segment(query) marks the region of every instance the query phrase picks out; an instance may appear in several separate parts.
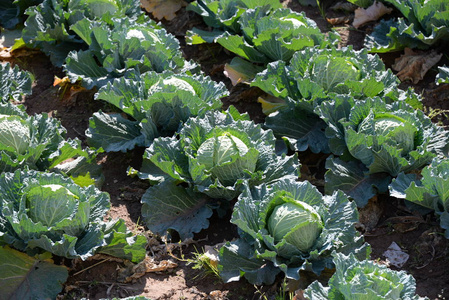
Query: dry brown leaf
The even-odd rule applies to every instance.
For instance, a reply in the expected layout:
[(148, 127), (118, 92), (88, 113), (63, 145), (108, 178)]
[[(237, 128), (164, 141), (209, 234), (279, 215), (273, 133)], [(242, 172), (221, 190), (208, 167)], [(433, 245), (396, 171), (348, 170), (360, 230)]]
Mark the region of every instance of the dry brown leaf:
[(171, 20), (175, 18), (175, 13), (183, 7), (187, 5), (186, 1), (180, 0), (141, 0), (141, 5), (147, 12), (152, 13), (155, 18), (161, 21), (164, 17), (167, 20)]
[(405, 48), (404, 54), (395, 60), (395, 64), (392, 65), (393, 70), (398, 71), (397, 75), (401, 81), (409, 80), (416, 84), (423, 79), (428, 70), (436, 64), (441, 58), (443, 54), (439, 54), (434, 50), (427, 52), (419, 53), (421, 52), (415, 52), (409, 48)]
[(125, 268), (119, 268), (118, 273), (118, 281), (125, 283), (132, 282), (148, 273), (161, 272), (167, 271), (175, 268), (179, 265), (169, 260), (155, 261), (152, 257), (146, 256), (144, 260), (138, 264), (134, 264), (129, 262), (125, 262)]
[(383, 3), (375, 1), (372, 5), (365, 9), (363, 8), (359, 8), (355, 10), (353, 25), (356, 29), (357, 28), (371, 21), (375, 21), (377, 20), (384, 15), (392, 12), (392, 8), (387, 8)]

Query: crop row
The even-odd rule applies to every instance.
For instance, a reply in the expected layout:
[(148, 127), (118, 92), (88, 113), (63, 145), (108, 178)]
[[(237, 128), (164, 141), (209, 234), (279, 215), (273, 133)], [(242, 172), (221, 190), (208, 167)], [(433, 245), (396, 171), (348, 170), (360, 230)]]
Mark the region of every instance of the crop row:
[[(309, 299), (351, 299), (364, 296), (394, 299), (420, 299), (415, 293), (415, 282), (412, 276), (380, 266), (369, 260), (370, 248), (354, 225), (358, 220), (357, 207), (364, 207), (377, 193), (386, 193), (436, 213), (449, 239), (449, 133), (433, 123), (421, 110), (420, 96), (412, 90), (400, 90), (398, 79), (377, 55), (370, 54), (367, 49), (356, 51), (350, 47), (338, 48), (339, 35), (333, 32), (322, 33), (310, 18), (282, 7), (278, 0), (240, 1), (193, 1), (188, 8), (201, 15), (211, 31), (194, 29), (187, 34), (188, 44), (217, 43), (237, 55), (225, 69), (234, 84), (240, 82), (262, 89), (269, 96), (259, 100), (266, 115), (265, 124), (256, 124), (233, 107), (223, 112), (221, 99), (229, 94), (223, 83), (217, 83), (201, 72), (198, 64), (184, 59), (177, 39), (142, 12), (138, 1), (44, 1), (25, 10), (25, 26), (15, 48), (26, 46), (39, 49), (49, 56), (54, 65), (63, 68), (70, 81), (97, 91), (94, 98), (115, 107), (115, 113), (96, 112), (90, 119), (86, 135), (90, 149), (82, 149), (80, 141), (65, 139), (65, 130), (58, 121), (45, 115), (28, 116), (22, 107), (10, 103), (31, 92), (32, 75), (5, 64), (0, 70), (3, 87), (0, 91), (0, 170), (0, 259), (0, 274), (0, 286), (8, 288), (7, 295), (25, 299), (55, 297), (68, 275), (66, 268), (49, 262), (51, 256), (86, 259), (96, 253), (103, 253), (138, 262), (145, 257), (146, 239), (127, 230), (123, 220), (103, 221), (109, 206), (109, 195), (101, 191), (102, 175), (94, 159), (99, 152), (125, 152), (137, 147), (145, 147), (142, 166), (137, 170), (129, 168), (128, 174), (149, 181), (151, 185), (142, 197), (142, 217), (148, 229), (155, 234), (168, 235), (176, 231), (182, 239), (189, 238), (209, 226), (209, 219), (216, 210), (220, 216), (233, 209), (231, 222), (239, 228), (240, 238), (224, 245), (220, 250), (218, 270), (225, 283), (244, 277), (252, 284), (272, 284), (280, 273), (291, 279), (298, 279), (302, 271), (320, 273), (325, 269), (336, 269), (327, 288), (316, 282), (304, 291)], [(307, 181), (300, 179), (298, 153), (308, 149), (313, 152), (330, 154), (326, 162), (325, 195)], [(19, 7), (16, 16), (5, 27), (14, 27), (21, 16)], [(430, 26), (437, 37), (448, 33), (437, 26)], [(402, 29), (398, 31), (420, 41), (422, 36)], [(407, 24), (403, 19), (398, 26), (418, 28), (417, 23)], [(402, 39), (392, 36), (398, 32), (392, 29), (388, 37), (397, 42)], [(36, 284), (42, 276), (49, 280), (47, 285)], [(30, 283), (31, 289), (20, 285), (25, 277)], [(445, 82), (443, 66), (438, 81)], [(406, 2), (418, 7), (419, 0)], [(436, 0), (447, 13), (449, 8)], [(403, 12), (411, 23), (413, 18)]]

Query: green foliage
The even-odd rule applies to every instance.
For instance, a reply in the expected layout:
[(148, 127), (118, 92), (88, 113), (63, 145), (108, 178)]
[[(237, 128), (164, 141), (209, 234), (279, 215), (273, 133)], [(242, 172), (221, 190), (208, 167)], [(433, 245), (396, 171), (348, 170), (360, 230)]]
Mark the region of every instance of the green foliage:
[(149, 228), (154, 232), (164, 234), (167, 229), (174, 229), (183, 237), (190, 237), (192, 233), (208, 227), (207, 219), (220, 201), (226, 209), (226, 203), (239, 195), (245, 182), (252, 186), (267, 182), (273, 182), (284, 176), (298, 176), (298, 163), (296, 156), (277, 155), (275, 149), (275, 139), (271, 131), (266, 131), (248, 119), (247, 115), (241, 115), (233, 108), (226, 112), (210, 111), (201, 117), (190, 118), (176, 136), (164, 138), (156, 138), (151, 146), (146, 149), (142, 168), (138, 175), (143, 179), (148, 179), (155, 182), (164, 181), (160, 184), (149, 188), (142, 199), (143, 204), (142, 213)]
[(0, 27), (8, 29), (12, 29), (19, 25), (19, 24), (23, 23), (25, 18), (24, 13), (27, 8), (40, 4), (43, 0), (0, 0)]
[(146, 238), (142, 236), (134, 236), (127, 230), (123, 220), (104, 222), (104, 217), (110, 206), (108, 194), (100, 191), (93, 186), (81, 187), (77, 185), (70, 179), (58, 174), (18, 170), (14, 173), (4, 172), (0, 177), (0, 192), (3, 196), (0, 202), (0, 245), (9, 245), (32, 256), (47, 251), (56, 255), (71, 258), (80, 258), (84, 259), (96, 253), (103, 253), (137, 262), (141, 261), (145, 255)]
[[(43, 171), (50, 169), (74, 177), (85, 175), (89, 173), (92, 178), (100, 179), (101, 175), (101, 169), (96, 163), (95, 159), (97, 152), (88, 149), (84, 150), (81, 146), (81, 141), (77, 139), (74, 140), (65, 138), (66, 130), (58, 120), (51, 118), (46, 114), (39, 114), (32, 116), (28, 116), (22, 106), (15, 106), (10, 103), (0, 104), (0, 169), (3, 172), (11, 172), (18, 169), (28, 168)], [(73, 161), (66, 162), (69, 158)]]
[(11, 100), (18, 101), (22, 100), (22, 96), (26, 95), (31, 94), (32, 90), (33, 75), (30, 73), (25, 71), (21, 71), (16, 65), (13, 69), (9, 63), (2, 63), (0, 66), (0, 80), (1, 84), (0, 91), (0, 103), (5, 103)]
[(224, 282), (239, 280), (242, 275), (252, 284), (272, 284), (277, 274), (282, 271), (288, 279), (299, 279), (301, 269), (311, 271), (319, 274), (326, 268), (333, 268), (331, 252), (356, 253), (360, 258), (367, 259), (368, 249), (361, 236), (356, 232), (354, 225), (358, 220), (358, 214), (354, 203), (349, 201), (346, 195), (341, 190), (325, 197), (309, 182), (298, 182), (293, 178), (283, 178), (272, 184), (264, 184), (251, 188), (247, 184), (234, 208), (231, 222), (238, 226), (241, 238), (232, 242), (228, 242), (220, 251), (219, 270)]
[(77, 0), (73, 1), (63, 0), (45, 0), (39, 5), (31, 8), (26, 11), (27, 16), (26, 25), (23, 31), (23, 39), (27, 46), (41, 49), (45, 54), (49, 56), (53, 64), (59, 67), (63, 65), (65, 59), (70, 51), (86, 50), (87, 46), (83, 36), (73, 30), (72, 26), (79, 26), (80, 21), (85, 22), (102, 21), (105, 29), (114, 27), (114, 23), (113, 18), (128, 18), (134, 20), (139, 19), (142, 24), (144, 20), (152, 24), (149, 19), (145, 19), (138, 0)]
[(446, 157), (445, 159), (435, 158), (431, 163), (431, 164), (422, 169), (421, 176), (410, 174), (401, 173), (390, 185), (390, 194), (395, 197), (405, 199), (413, 203), (426, 208), (434, 210), (440, 219), (440, 226), (447, 231), (445, 231), (445, 237), (449, 239), (449, 161)]
[(72, 82), (81, 80), (83, 86), (89, 89), (103, 86), (117, 78), (136, 72), (142, 74), (149, 71), (162, 72), (168, 70), (179, 72), (189, 72), (196, 67), (185, 61), (179, 48), (179, 42), (173, 35), (169, 34), (158, 26), (150, 26), (128, 19), (113, 19), (112, 29), (108, 28), (105, 22), (94, 22), (84, 19), (71, 27), (84, 41), (90, 47), (86, 50), (72, 51), (68, 54), (64, 68)]
[(382, 0), (384, 2), (392, 5), (401, 12), (404, 17), (397, 20), (381, 21), (379, 25), (375, 27), (373, 32), (365, 38), (365, 46), (372, 52), (386, 52), (402, 50), (406, 47), (411, 48), (427, 49), (431, 46), (444, 45), (449, 39), (449, 2), (445, 0), (407, 0), (403, 1), (395, 0)]
[(143, 146), (148, 147), (156, 137), (173, 135), (190, 116), (202, 116), (206, 111), (220, 109), (223, 104), (219, 99), (229, 94), (223, 83), (216, 83), (208, 77), (201, 75), (176, 74), (170, 71), (159, 73), (151, 71), (141, 75), (137, 75), (116, 79), (100, 89), (94, 98), (110, 103), (132, 118), (124, 118), (121, 113), (108, 114), (101, 112), (96, 112), (90, 120), (89, 127), (86, 133), (89, 144), (97, 148), (101, 147), (106, 151), (126, 151), (137, 146)]
[(63, 289), (63, 284), (68, 277), (68, 269), (64, 266), (56, 266), (51, 259), (51, 255), (42, 255), (38, 257), (31, 257), (21, 252), (6, 246), (0, 246), (0, 285), (2, 288), (2, 299), (56, 299), (57, 294)]
[(200, 0), (191, 2), (186, 9), (190, 10), (202, 16), (207, 25), (216, 29), (211, 34), (194, 28), (192, 32), (187, 32), (187, 41), (193, 44), (206, 42), (210, 43), (213, 42), (214, 38), (222, 34), (223, 32), (228, 31), (231, 33), (240, 33), (241, 31), (238, 22), (239, 18), (245, 11), (259, 7), (263, 7), (267, 11), (283, 7), (278, 0), (227, 0), (223, 1), (209, 0)]
[(259, 7), (253, 10), (248, 10), (241, 15), (238, 23), (240, 24), (242, 35), (234, 35), (229, 33), (225, 33), (221, 36), (216, 38), (216, 42), (220, 44), (228, 50), (254, 63), (267, 63), (278, 60), (289, 61), (293, 54), (297, 51), (316, 46), (319, 48), (329, 47), (338, 41), (336, 34), (331, 34), (329, 40), (320, 30), (314, 21), (306, 17), (304, 13), (298, 13), (294, 12), (289, 9), (278, 9), (268, 13), (264, 7)]
[(342, 189), (352, 196), (361, 208), (365, 205), (372, 194), (368, 192), (376, 185), (380, 192), (385, 192), (385, 181), (389, 176), (395, 177), (401, 172), (410, 172), (421, 168), (430, 163), (433, 158), (446, 156), (449, 148), (447, 131), (433, 123), (422, 111), (414, 109), (401, 100), (388, 105), (380, 99), (376, 98), (353, 102), (353, 106), (344, 104), (349, 98), (341, 98), (339, 106), (350, 110), (345, 113), (341, 111), (339, 113), (348, 117), (337, 118), (333, 115), (337, 108), (336, 102), (323, 103), (321, 107), (322, 113), (327, 115), (332, 124), (327, 133), (332, 140), (333, 150), (340, 155), (347, 155), (345, 160), (354, 159), (361, 162), (362, 166), (357, 167), (355, 163), (334, 160), (330, 158), (326, 175), (326, 191), (330, 192), (338, 189)]
[(325, 287), (317, 281), (313, 282), (304, 292), (305, 299), (345, 299), (350, 300), (373, 299), (424, 300), (429, 298), (423, 298), (415, 294), (416, 286), (415, 279), (404, 271), (395, 271), (390, 269), (384, 265), (380, 265), (375, 262), (367, 260), (360, 261), (352, 254), (346, 255), (339, 253), (334, 253), (334, 262), (336, 266), (336, 271), (329, 281), (329, 287)]

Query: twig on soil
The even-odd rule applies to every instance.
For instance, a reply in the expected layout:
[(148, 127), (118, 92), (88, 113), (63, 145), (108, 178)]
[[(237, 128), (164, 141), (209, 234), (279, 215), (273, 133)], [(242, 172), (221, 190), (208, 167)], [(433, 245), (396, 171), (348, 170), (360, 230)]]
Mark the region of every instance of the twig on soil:
[(111, 259), (107, 258), (103, 260), (90, 266), (85, 268), (85, 269), (79, 271), (72, 275), (75, 276), (76, 276), (92, 268), (105, 262), (110, 260)]

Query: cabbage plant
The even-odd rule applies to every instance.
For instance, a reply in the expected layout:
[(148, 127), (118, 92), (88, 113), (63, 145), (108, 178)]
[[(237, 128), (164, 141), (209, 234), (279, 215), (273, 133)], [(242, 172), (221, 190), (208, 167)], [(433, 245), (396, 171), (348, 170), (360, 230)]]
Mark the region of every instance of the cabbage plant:
[(9, 245), (32, 256), (46, 251), (62, 257), (86, 259), (96, 253), (103, 253), (137, 262), (141, 261), (145, 256), (146, 237), (140, 236), (133, 236), (127, 229), (123, 220), (103, 221), (110, 206), (109, 195), (100, 191), (92, 185), (84, 188), (77, 185), (70, 179), (55, 173), (17, 170), (13, 173), (5, 172), (0, 175), (0, 193), (2, 197), (0, 201), (0, 246)]
[(267, 131), (252, 122), (246, 114), (242, 115), (233, 107), (228, 112), (209, 111), (203, 116), (189, 119), (176, 136), (156, 138), (151, 146), (145, 150), (143, 165), (139, 175), (142, 179), (148, 179), (153, 182), (162, 181), (162, 183), (149, 188), (142, 198), (142, 214), (147, 225), (153, 231), (164, 235), (167, 229), (174, 229), (183, 237), (191, 237), (192, 233), (208, 227), (208, 220), (214, 208), (227, 209), (230, 201), (239, 195), (245, 182), (252, 186), (265, 182), (273, 182), (284, 176), (297, 177), (299, 164), (296, 156), (276, 155), (275, 139), (271, 131)]
[(279, 61), (268, 64), (267, 69), (257, 74), (251, 85), (258, 87), (271, 96), (266, 99), (259, 99), (265, 112), (268, 116), (265, 120), (266, 127), (272, 129), (277, 137), (282, 138), (296, 151), (303, 151), (309, 148), (313, 152), (329, 153), (328, 140), (324, 132), (327, 126), (314, 110), (324, 99), (334, 99), (339, 95), (344, 95), (359, 99), (376, 96), (383, 97), (387, 103), (405, 98), (416, 107), (420, 106), (419, 97), (410, 90), (402, 91), (398, 86), (400, 82), (391, 70), (387, 70), (381, 59), (376, 55), (371, 55), (364, 49), (356, 51), (350, 47), (339, 49), (319, 49), (315, 46), (295, 53), (289, 63)]
[(51, 169), (58, 172), (62, 172), (66, 175), (76, 177), (80, 180), (84, 177), (99, 179), (98, 184), (101, 184), (101, 169), (96, 163), (96, 152), (81, 147), (81, 141), (77, 139), (65, 139), (66, 130), (57, 119), (51, 118), (46, 114), (39, 114), (32, 116), (28, 116), (22, 106), (16, 106), (10, 103), (0, 104), (0, 168), (3, 172), (26, 168), (43, 171)]
[(3, 84), (0, 88), (0, 103), (8, 102), (11, 100), (20, 101), (22, 96), (26, 95), (31, 94), (32, 90), (33, 75), (26, 71), (21, 71), (17, 66), (13, 67), (8, 63), (0, 63), (0, 82)]
[(240, 33), (241, 31), (238, 21), (240, 17), (245, 11), (259, 7), (264, 7), (265, 12), (268, 12), (273, 9), (282, 8), (282, 4), (276, 0), (199, 0), (191, 2), (187, 7), (187, 10), (193, 11), (202, 16), (206, 24), (214, 29), (213, 31), (206, 31), (195, 28), (187, 32), (187, 42), (190, 44), (210, 43), (215, 42), (215, 38), (221, 35), (226, 31), (231, 33)]
[(440, 225), (445, 231), (445, 237), (449, 239), (449, 160), (446, 158), (442, 159), (436, 158), (432, 160), (431, 164), (422, 169), (420, 176), (413, 174), (408, 174), (402, 173), (395, 179), (394, 179), (389, 187), (391, 196), (398, 198), (405, 199), (407, 204), (413, 203), (425, 208), (433, 210), (440, 220)]
[(238, 22), (241, 27), (242, 35), (233, 35), (226, 32), (215, 40), (228, 50), (253, 63), (267, 63), (278, 60), (289, 61), (292, 56), (296, 51), (311, 47), (325, 48), (338, 42), (338, 36), (330, 32), (328, 38), (320, 30), (314, 21), (306, 17), (304, 13), (298, 13), (288, 9), (281, 8), (273, 11), (267, 14), (265, 7), (259, 7), (254, 9), (248, 10), (241, 15)]
[[(347, 157), (343, 160), (339, 158), (329, 158), (327, 163), (326, 184), (327, 193), (340, 188), (353, 197), (359, 206), (363, 207), (369, 199), (376, 194), (376, 189), (380, 192), (386, 192), (389, 182), (401, 172), (408, 172), (419, 170), (431, 162), (434, 157), (446, 157), (449, 149), (448, 138), (448, 132), (435, 124), (425, 115), (423, 111), (414, 109), (403, 101), (397, 101), (391, 104), (386, 104), (382, 99), (376, 98), (360, 101), (355, 101), (346, 118), (341, 118), (338, 122), (333, 121), (333, 129), (328, 131), (329, 137), (334, 134), (340, 138), (334, 139), (334, 145), (339, 150), (339, 154), (344, 154), (343, 149), (347, 150)], [(332, 115), (337, 108), (336, 102), (329, 102), (321, 106), (323, 112)]]
[(102, 86), (114, 80), (132, 72), (136, 72), (142, 74), (149, 71), (154, 71), (160, 73), (167, 70), (178, 72), (190, 72), (196, 66), (185, 61), (180, 50), (179, 41), (173, 36), (158, 26), (150, 26), (125, 18), (123, 19), (113, 19), (112, 29), (108, 28), (106, 22), (92, 22), (86, 19), (80, 21), (71, 27), (89, 46), (88, 50), (72, 51), (68, 54), (64, 67), (65, 71), (72, 82), (81, 80), (83, 86), (89, 89)]
[(73, 30), (72, 26), (79, 26), (78, 21), (103, 21), (105, 28), (114, 26), (113, 18), (128, 18), (155, 25), (157, 24), (148, 18), (144, 18), (144, 14), (140, 8), (140, 1), (136, 0), (77, 0), (73, 1), (63, 0), (44, 0), (40, 5), (32, 7), (26, 10), (27, 18), (23, 32), (22, 37), (27, 46), (38, 48), (50, 57), (53, 64), (59, 67), (63, 65), (65, 59), (70, 51), (86, 49), (87, 45), (83, 37)]
[(449, 38), (449, 2), (445, 0), (407, 0), (403, 1), (393, 0), (383, 0), (381, 1), (392, 5), (401, 12), (403, 16), (397, 20), (382, 20), (379, 25), (375, 27), (372, 33), (365, 38), (365, 46), (372, 52), (388, 52), (401, 50), (406, 47), (411, 48), (427, 49), (432, 46), (446, 45)]
[(294, 178), (283, 178), (272, 184), (263, 184), (252, 188), (247, 184), (234, 207), (231, 222), (238, 226), (241, 237), (235, 241), (229, 242), (220, 249), (219, 264), (220, 275), (225, 282), (237, 281), (242, 275), (252, 284), (272, 284), (279, 273), (283, 272), (288, 279), (299, 279), (301, 270), (312, 271), (319, 275), (325, 268), (333, 268), (332, 251), (347, 253), (351, 252), (356, 253), (361, 258), (366, 258), (368, 254), (368, 247), (363, 241), (363, 237), (356, 231), (354, 226), (358, 219), (358, 214), (355, 203), (349, 201), (347, 196), (341, 190), (325, 197), (309, 181), (299, 182)]
[(328, 287), (325, 287), (317, 281), (313, 282), (304, 292), (305, 299), (313, 300), (316, 299), (344, 299), (348, 300), (375, 299), (421, 300), (428, 299), (415, 294), (416, 286), (415, 278), (404, 271), (394, 271), (385, 266), (370, 260), (359, 261), (352, 253), (345, 255), (341, 253), (334, 253), (334, 262), (336, 266), (336, 270), (333, 276), (329, 280)]
[(176, 74), (170, 71), (159, 73), (151, 71), (140, 75), (136, 74), (129, 78), (120, 78), (102, 87), (96, 95), (95, 99), (102, 100), (115, 106), (130, 117), (126, 118), (120, 113), (107, 114), (101, 111), (94, 113), (89, 123), (89, 127), (86, 133), (90, 145), (98, 148), (102, 147), (106, 151), (126, 151), (138, 146), (149, 147), (154, 138), (161, 136), (172, 136), (189, 117), (202, 115), (209, 110), (216, 110), (222, 107), (221, 98), (229, 94), (223, 83), (216, 83), (208, 77), (201, 75)]

